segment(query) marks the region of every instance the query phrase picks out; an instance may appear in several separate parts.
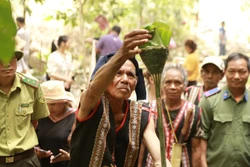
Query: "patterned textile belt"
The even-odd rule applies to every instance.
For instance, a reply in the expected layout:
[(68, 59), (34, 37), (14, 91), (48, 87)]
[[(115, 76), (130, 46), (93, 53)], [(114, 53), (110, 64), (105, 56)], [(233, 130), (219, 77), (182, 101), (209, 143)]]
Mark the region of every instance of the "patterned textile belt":
[(5, 156), (7, 157), (1, 156), (0, 157), (0, 163), (13, 163), (20, 160), (30, 157), (32, 155), (34, 155), (34, 148), (31, 149), (26, 151), (25, 151), (21, 153), (16, 154), (11, 156)]

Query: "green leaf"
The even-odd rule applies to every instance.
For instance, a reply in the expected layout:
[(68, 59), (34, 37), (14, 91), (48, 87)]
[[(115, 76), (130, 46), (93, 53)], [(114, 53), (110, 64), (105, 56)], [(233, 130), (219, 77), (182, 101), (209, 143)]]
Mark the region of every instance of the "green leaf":
[(54, 19), (55, 18), (51, 15), (47, 16), (43, 19), (46, 21), (49, 21)]
[(9, 0), (1, 0), (0, 3), (0, 54), (0, 61), (4, 62), (2, 63), (7, 63), (12, 59), (15, 46), (15, 42), (14, 37), (16, 33), (16, 26), (14, 21), (12, 17), (11, 5)]
[(162, 21), (156, 21), (152, 23), (145, 26), (144, 29), (147, 29), (153, 37), (149, 41), (149, 42), (143, 45), (139, 46), (139, 48), (150, 48), (155, 47), (159, 48), (162, 47), (167, 47), (169, 44), (171, 38), (172, 32), (169, 25), (166, 23)]
[(27, 5), (25, 8), (26, 11), (29, 15), (30, 17), (32, 13), (32, 11)]
[(36, 3), (40, 3), (42, 5), (44, 1), (45, 0), (35, 0)]

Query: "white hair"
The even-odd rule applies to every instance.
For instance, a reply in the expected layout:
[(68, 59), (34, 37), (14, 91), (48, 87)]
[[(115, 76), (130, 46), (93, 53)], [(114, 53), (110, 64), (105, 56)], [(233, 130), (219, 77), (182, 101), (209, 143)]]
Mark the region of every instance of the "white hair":
[(182, 75), (184, 86), (186, 88), (188, 83), (187, 74), (186, 70), (183, 69), (181, 65), (172, 63), (166, 63), (163, 70), (161, 79), (161, 83), (163, 86), (165, 78), (165, 73), (166, 75), (167, 71), (173, 69), (179, 71)]

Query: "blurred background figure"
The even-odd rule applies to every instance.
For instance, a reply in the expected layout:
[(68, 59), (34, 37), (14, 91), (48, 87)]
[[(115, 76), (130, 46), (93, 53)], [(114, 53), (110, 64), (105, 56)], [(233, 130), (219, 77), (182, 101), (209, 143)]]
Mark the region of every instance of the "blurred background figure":
[(23, 48), (22, 47), (23, 54), (23, 58), (18, 61), (17, 66), (17, 72), (26, 73), (28, 73), (29, 69), (28, 65), (29, 55), (30, 36), (30, 32), (26, 29), (25, 24), (25, 19), (22, 17), (18, 17), (17, 16), (16, 21), (18, 28), (17, 33), (16, 35), (22, 39), (22, 40), (26, 42)]
[[(24, 60), (23, 56), (17, 63), (17, 67), (16, 71), (20, 73), (24, 73), (24, 74), (28, 73), (28, 67)], [(15, 40), (22, 45), (19, 45), (23, 47), (18, 49), (20, 49), (22, 52), (24, 49), (25, 44), (26, 46), (26, 41), (25, 41), (18, 36), (17, 37), (16, 35)]]
[(148, 70), (147, 69), (143, 71), (143, 75), (146, 80), (147, 97), (146, 99), (150, 102), (154, 100), (156, 100), (155, 87), (155, 85), (152, 77)]
[(64, 86), (66, 91), (70, 91), (70, 88), (73, 81), (73, 74), (72, 55), (67, 51), (69, 48), (69, 44), (70, 44), (68, 36), (62, 35), (64, 36), (59, 36), (59, 38), (57, 41), (57, 47), (54, 42), (53, 40), (52, 44), (51, 53), (48, 58), (47, 67), (47, 80), (59, 80), (64, 82)]
[[(56, 81), (50, 80), (52, 81), (47, 81), (41, 84), (45, 99), (49, 109), (50, 115), (47, 117), (39, 120), (38, 125), (36, 130), (39, 142), (39, 146), (37, 147), (36, 152), (40, 160), (42, 167), (67, 167), (69, 160), (69, 145), (71, 133), (75, 119), (74, 109), (72, 109), (72, 102), (74, 102), (74, 98), (72, 94), (64, 90), (64, 85), (62, 81)], [(55, 156), (59, 154), (58, 158), (54, 159)], [(38, 149), (44, 149), (46, 152), (42, 151)]]
[(176, 43), (173, 37), (171, 37), (169, 45), (169, 49), (173, 49), (176, 48)]
[(225, 26), (225, 22), (223, 22), (225, 21), (221, 22), (221, 26), (219, 30), (219, 44), (220, 48), (219, 53), (220, 56), (226, 55), (226, 35)]
[(192, 40), (186, 40), (185, 43), (185, 49), (188, 54), (185, 59), (183, 66), (186, 71), (187, 71), (188, 79), (188, 87), (192, 85), (196, 85), (197, 84), (197, 80), (199, 76), (199, 57), (196, 51), (197, 47), (196, 43)]
[(109, 33), (110, 34), (104, 35), (98, 40), (96, 47), (96, 54), (100, 55), (98, 56), (100, 57), (112, 52), (117, 51), (121, 48), (122, 44), (122, 42), (120, 38), (119, 37), (120, 31), (121, 33), (121, 28), (118, 26), (113, 26)]

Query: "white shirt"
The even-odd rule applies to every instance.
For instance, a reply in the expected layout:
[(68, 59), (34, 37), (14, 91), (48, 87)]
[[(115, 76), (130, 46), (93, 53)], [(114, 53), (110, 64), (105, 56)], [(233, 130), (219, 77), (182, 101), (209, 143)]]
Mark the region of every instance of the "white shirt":
[[(72, 58), (71, 54), (67, 53), (64, 54), (66, 55), (63, 55), (59, 52), (57, 51), (55, 51), (49, 55), (47, 65), (47, 73), (50, 75), (52, 75), (66, 77), (71, 77), (71, 73), (73, 70)], [(52, 80), (54, 79), (52, 78), (51, 78)]]
[(29, 51), (30, 39), (30, 35), (29, 31), (23, 28), (20, 28), (17, 32), (17, 34), (19, 37), (25, 41), (26, 41), (26, 44), (23, 49), (24, 55), (29, 55)]

